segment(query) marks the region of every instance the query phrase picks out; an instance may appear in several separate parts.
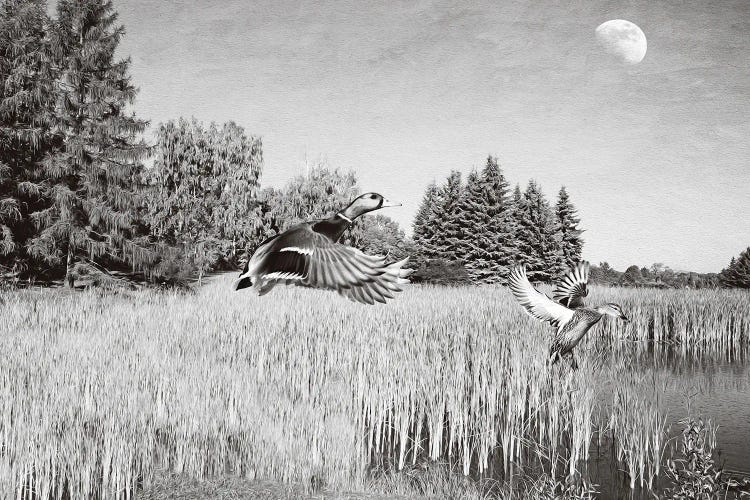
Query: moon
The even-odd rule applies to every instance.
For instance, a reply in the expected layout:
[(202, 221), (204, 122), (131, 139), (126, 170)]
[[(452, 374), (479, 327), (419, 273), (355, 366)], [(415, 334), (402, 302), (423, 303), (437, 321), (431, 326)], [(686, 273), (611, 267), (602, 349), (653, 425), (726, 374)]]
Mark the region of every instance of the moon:
[(637, 25), (629, 21), (620, 19), (615, 19), (603, 23), (596, 28), (595, 33), (598, 42), (606, 52), (610, 54), (623, 63), (631, 65), (637, 64), (641, 62), (645, 56), (647, 49), (647, 41), (644, 33)]

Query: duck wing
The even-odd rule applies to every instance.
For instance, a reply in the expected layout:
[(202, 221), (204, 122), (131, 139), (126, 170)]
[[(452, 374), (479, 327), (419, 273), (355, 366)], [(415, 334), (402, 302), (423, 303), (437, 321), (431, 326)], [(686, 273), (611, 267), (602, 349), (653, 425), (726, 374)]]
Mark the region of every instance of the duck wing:
[(511, 272), (509, 276), (508, 284), (511, 291), (517, 300), (524, 308), (528, 314), (543, 322), (548, 322), (559, 330), (572, 319), (574, 315), (574, 311), (557, 302), (554, 301), (545, 294), (533, 287), (529, 281), (524, 266), (517, 266)]
[(410, 282), (405, 278), (413, 271), (410, 269), (404, 269), (403, 266), (408, 262), (408, 257), (400, 261), (385, 265), (385, 271), (375, 279), (369, 281), (365, 281), (355, 286), (348, 288), (341, 288), (336, 291), (350, 300), (370, 304), (377, 302), (385, 303), (385, 298), (394, 298), (393, 293), (401, 291), (400, 284), (404, 284)]
[(384, 257), (368, 255), (355, 248), (334, 242), (328, 237), (313, 230), (311, 224), (304, 224), (292, 229), (273, 242), (256, 271), (256, 276), (263, 281), (279, 281), (300, 286), (331, 290), (335, 291), (351, 300), (369, 304), (376, 302), (385, 303), (386, 299), (393, 298), (393, 293), (401, 291), (401, 285), (409, 282), (405, 278), (411, 270), (403, 268), (409, 258), (393, 263), (387, 264)]
[(558, 282), (553, 292), (553, 296), (554, 300), (567, 307), (572, 308), (584, 307), (584, 299), (588, 294), (587, 284), (589, 277), (589, 263), (586, 261), (581, 261), (566, 275)]

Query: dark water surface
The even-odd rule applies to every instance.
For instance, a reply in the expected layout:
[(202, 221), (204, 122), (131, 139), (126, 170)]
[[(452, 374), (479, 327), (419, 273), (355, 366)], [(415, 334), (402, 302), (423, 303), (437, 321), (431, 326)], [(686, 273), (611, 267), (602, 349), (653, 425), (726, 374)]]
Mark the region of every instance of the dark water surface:
[[(664, 460), (679, 451), (683, 425), (679, 422), (689, 415), (707, 421), (717, 427), (714, 454), (717, 466), (723, 466), (725, 471), (746, 477), (750, 476), (750, 361), (744, 356), (737, 359), (718, 361), (682, 356), (670, 356), (669, 362), (638, 361), (633, 368), (637, 370), (652, 371), (661, 413), (666, 414), (669, 440), (664, 453)], [(606, 441), (591, 447), (592, 454), (588, 466), (589, 479), (598, 484), (601, 499), (629, 499), (654, 498), (654, 494), (639, 488), (631, 491), (628, 475), (619, 470), (613, 457), (611, 444)], [(662, 470), (655, 490), (660, 491), (670, 484)]]

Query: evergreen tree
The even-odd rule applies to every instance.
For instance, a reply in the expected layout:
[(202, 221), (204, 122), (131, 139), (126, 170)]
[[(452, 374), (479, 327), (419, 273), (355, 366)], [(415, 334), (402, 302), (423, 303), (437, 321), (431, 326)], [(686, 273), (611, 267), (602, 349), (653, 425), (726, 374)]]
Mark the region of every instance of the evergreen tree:
[(468, 272), (469, 266), (472, 264), (471, 259), (479, 252), (473, 251), (476, 244), (476, 236), (479, 232), (483, 234), (488, 229), (480, 224), (481, 215), (484, 209), (482, 205), (480, 179), (479, 174), (473, 169), (468, 176), (465, 186), (463, 187), (456, 214), (461, 218), (460, 222), (457, 241), (455, 247), (455, 255), (465, 264)]
[(31, 252), (51, 263), (65, 261), (67, 286), (74, 286), (74, 265), (79, 258), (111, 260), (130, 263), (134, 268), (145, 268), (155, 257), (149, 250), (146, 236), (137, 236), (133, 215), (137, 207), (137, 187), (142, 168), (141, 161), (149, 150), (139, 137), (147, 123), (126, 113), (126, 107), (134, 101), (137, 92), (128, 75), (129, 60), (115, 60), (115, 52), (125, 29), (117, 23), (117, 17), (110, 0), (60, 0), (57, 10), (58, 17), (50, 45), (54, 62), (59, 69), (56, 94), (54, 125), (58, 146), (45, 159), (43, 173), (51, 206), (32, 214), (41, 231), (28, 246)]
[(581, 237), (582, 232), (578, 227), (580, 220), (577, 216), (576, 210), (574, 206), (570, 201), (566, 188), (564, 186), (560, 189), (555, 209), (555, 219), (562, 255), (558, 272), (557, 277), (562, 276), (580, 260), (582, 251), (583, 241)]
[(491, 283), (504, 282), (515, 255), (511, 203), (508, 199), (508, 185), (495, 157), (489, 156), (481, 175), (476, 181), (467, 183), (466, 226), (469, 230), (467, 236), (469, 249), (466, 260), (469, 274), (475, 283)]
[(530, 281), (539, 281), (550, 282), (554, 277), (562, 257), (552, 211), (539, 186), (532, 179), (523, 194), (522, 201), (516, 209), (518, 228), (516, 239), (518, 247), (518, 257), (526, 266)]
[(719, 276), (719, 280), (722, 286), (734, 288), (750, 288), (750, 247), (740, 254), (738, 258), (732, 258), (728, 267), (722, 270)]
[(440, 201), (435, 212), (436, 232), (435, 245), (437, 257), (450, 261), (461, 261), (462, 216), (461, 203), (463, 195), (463, 189), (460, 171), (452, 170), (445, 183), (441, 188), (439, 197)]
[(48, 116), (52, 106), (52, 81), (51, 66), (47, 63), (46, 30), (49, 23), (44, 2), (40, 0), (5, 0), (0, 6), (0, 254), (2, 266), (16, 275), (29, 265), (25, 247), (27, 240), (32, 237), (34, 228), (29, 219), (30, 212), (44, 208), (45, 202), (38, 183), (41, 162), (49, 146), (49, 123)]
[(413, 239), (415, 246), (416, 256), (415, 263), (420, 267), (424, 264), (426, 260), (437, 257), (438, 253), (437, 248), (438, 229), (437, 216), (438, 209), (441, 204), (439, 189), (434, 181), (427, 186), (420, 205), (413, 222)]

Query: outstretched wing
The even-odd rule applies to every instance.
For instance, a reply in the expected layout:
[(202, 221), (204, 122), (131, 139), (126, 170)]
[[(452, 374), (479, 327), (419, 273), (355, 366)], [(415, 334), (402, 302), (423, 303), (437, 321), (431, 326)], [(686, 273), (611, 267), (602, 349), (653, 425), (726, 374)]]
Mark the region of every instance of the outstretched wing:
[(362, 282), (359, 286), (353, 286), (349, 288), (342, 288), (337, 290), (339, 294), (351, 300), (364, 303), (373, 304), (375, 301), (385, 303), (385, 298), (394, 298), (393, 292), (401, 291), (400, 284), (404, 284), (410, 282), (405, 278), (413, 271), (410, 269), (404, 269), (403, 267), (409, 259), (405, 258), (400, 261), (389, 264), (385, 266), (385, 272), (371, 281)]
[(545, 294), (534, 288), (528, 280), (524, 266), (517, 266), (510, 272), (508, 284), (511, 291), (520, 304), (523, 306), (527, 313), (541, 321), (547, 322), (558, 328), (558, 331), (573, 318), (574, 311), (561, 304), (554, 301)]
[(352, 300), (368, 304), (383, 303), (396, 292), (402, 291), (401, 285), (409, 282), (405, 278), (412, 270), (402, 268), (409, 258), (393, 263), (386, 263), (385, 257), (367, 255), (359, 250), (342, 244), (332, 242), (329, 238), (316, 232), (308, 225), (302, 225), (282, 240), (278, 241), (274, 250), (265, 257), (257, 276), (264, 280), (276, 280), (295, 285), (336, 291), (340, 294)]
[(587, 283), (589, 278), (589, 263), (586, 261), (581, 261), (565, 276), (560, 281), (553, 292), (553, 299), (566, 307), (573, 308), (583, 307), (584, 303), (583, 298), (588, 295)]

